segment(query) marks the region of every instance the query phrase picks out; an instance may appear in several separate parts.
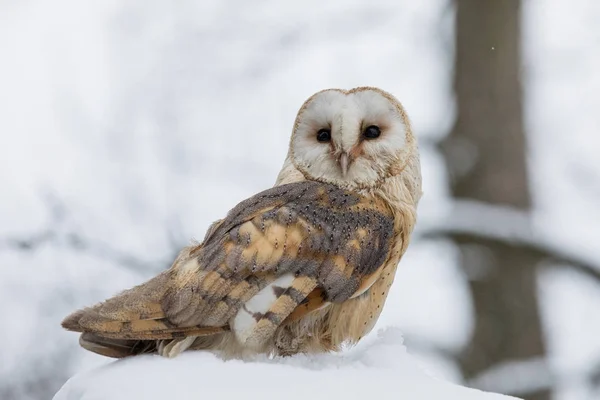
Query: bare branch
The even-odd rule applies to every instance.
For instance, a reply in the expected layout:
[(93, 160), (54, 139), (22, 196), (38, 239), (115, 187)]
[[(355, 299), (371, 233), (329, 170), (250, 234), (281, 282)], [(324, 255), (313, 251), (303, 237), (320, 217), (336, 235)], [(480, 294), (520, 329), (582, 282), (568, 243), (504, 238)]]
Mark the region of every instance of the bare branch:
[(34, 251), (45, 245), (59, 247), (65, 247), (78, 252), (87, 253), (138, 273), (146, 273), (156, 271), (168, 265), (168, 260), (145, 260), (121, 250), (116, 249), (104, 243), (86, 238), (83, 234), (63, 228), (68, 215), (66, 204), (49, 192), (43, 192), (42, 198), (47, 207), (50, 221), (47, 228), (42, 229), (38, 232), (34, 232), (27, 235), (0, 238), (0, 251), (7, 250), (26, 252)]
[(85, 238), (75, 233), (70, 233), (65, 236), (65, 243), (72, 249), (79, 252), (86, 253), (96, 257), (119, 265), (135, 272), (146, 273), (150, 271), (157, 271), (167, 265), (165, 262), (156, 260), (152, 261), (142, 259), (126, 252), (113, 248), (102, 242), (96, 242)]
[(535, 230), (531, 223), (529, 215), (525, 212), (508, 207), (491, 205), (478, 202), (461, 200), (456, 202), (447, 218), (432, 226), (426, 227), (417, 232), (418, 236), (427, 239), (448, 237), (466, 242), (487, 241), (494, 243), (499, 243), (511, 247), (523, 249), (538, 255), (542, 259), (549, 260), (566, 266), (579, 272), (600, 283), (600, 260), (589, 260), (582, 254), (559, 248), (549, 241), (545, 239), (543, 235)]

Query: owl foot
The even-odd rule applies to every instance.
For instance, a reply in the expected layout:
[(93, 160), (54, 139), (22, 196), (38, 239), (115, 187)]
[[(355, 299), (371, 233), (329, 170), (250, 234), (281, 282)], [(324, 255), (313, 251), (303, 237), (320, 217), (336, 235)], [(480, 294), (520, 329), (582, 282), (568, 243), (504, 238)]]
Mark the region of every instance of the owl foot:
[(164, 357), (173, 358), (177, 356), (186, 350), (192, 345), (196, 338), (196, 336), (188, 336), (188, 337), (169, 340), (161, 340), (158, 346), (158, 354)]

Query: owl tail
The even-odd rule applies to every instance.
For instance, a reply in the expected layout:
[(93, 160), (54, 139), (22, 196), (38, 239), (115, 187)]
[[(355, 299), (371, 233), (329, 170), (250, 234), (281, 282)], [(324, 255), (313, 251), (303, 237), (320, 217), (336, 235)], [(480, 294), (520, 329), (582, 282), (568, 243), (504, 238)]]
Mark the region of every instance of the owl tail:
[(130, 356), (148, 353), (153, 353), (157, 351), (157, 340), (134, 340), (107, 338), (91, 333), (84, 333), (80, 335), (79, 344), (85, 349), (100, 355), (113, 358), (122, 358)]
[(108, 338), (92, 333), (87, 332), (80, 335), (79, 343), (81, 347), (87, 350), (100, 355), (113, 358), (122, 358), (144, 354), (158, 353), (163, 356), (171, 358), (176, 356), (191, 347), (199, 336), (189, 336), (181, 338), (158, 340), (137, 340)]
[(97, 354), (117, 358), (146, 353), (157, 352), (167, 356), (175, 355), (189, 347), (197, 337), (217, 334), (229, 330), (228, 326), (217, 327), (192, 325), (178, 326), (170, 322), (161, 308), (161, 302), (167, 290), (173, 286), (169, 272), (167, 271), (140, 285), (116, 295), (97, 305), (75, 311), (61, 322), (64, 329), (81, 333), (79, 342), (82, 347)]

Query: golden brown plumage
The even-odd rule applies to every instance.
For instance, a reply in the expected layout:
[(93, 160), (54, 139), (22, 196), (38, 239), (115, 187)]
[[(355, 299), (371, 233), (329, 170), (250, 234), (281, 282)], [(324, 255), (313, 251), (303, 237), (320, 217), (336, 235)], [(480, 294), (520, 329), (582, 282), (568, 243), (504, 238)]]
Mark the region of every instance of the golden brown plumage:
[[(230, 357), (259, 352), (281, 354), (338, 350), (342, 343), (354, 343), (371, 330), (382, 309), (398, 263), (407, 248), (416, 217), (416, 206), (421, 195), (418, 153), (406, 114), (400, 105), (391, 95), (372, 88), (360, 88), (347, 92), (336, 90), (326, 92), (326, 104), (333, 109), (328, 128), (331, 132), (327, 150), (317, 147), (322, 156), (305, 147), (323, 144), (310, 139), (325, 124), (310, 113), (320, 109), (319, 94), (314, 95), (302, 107), (296, 120), (289, 153), (276, 185), (240, 203), (209, 229), (203, 243), (183, 249), (170, 268), (152, 279), (92, 307), (74, 312), (63, 321), (63, 328), (81, 333), (80, 342), (85, 349), (111, 357), (158, 351), (165, 356), (174, 356), (188, 348), (218, 351)], [(382, 131), (378, 144), (360, 136), (365, 124), (376, 124)], [(352, 130), (348, 128), (362, 101), (368, 111), (359, 120), (358, 137), (352, 140)], [(332, 172), (342, 157), (347, 164), (338, 172)], [(344, 103), (347, 97), (359, 105), (353, 110)], [(339, 120), (346, 122), (346, 132), (336, 130)], [(323, 159), (330, 154), (335, 162)]]

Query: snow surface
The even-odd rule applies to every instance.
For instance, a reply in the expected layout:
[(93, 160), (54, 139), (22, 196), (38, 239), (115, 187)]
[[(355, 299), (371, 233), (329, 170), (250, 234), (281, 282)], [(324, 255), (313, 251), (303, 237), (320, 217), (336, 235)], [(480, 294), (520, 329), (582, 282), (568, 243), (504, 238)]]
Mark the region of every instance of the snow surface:
[(53, 400), (118, 400), (143, 399), (147, 400), (173, 398), (180, 400), (205, 398), (222, 399), (236, 398), (270, 400), (275, 399), (371, 399), (452, 400), (510, 399), (515, 398), (467, 388), (430, 377), (418, 367), (407, 352), (398, 329), (389, 328), (380, 331), (369, 340), (344, 353), (338, 354), (269, 359), (263, 356), (249, 361), (230, 360), (225, 362), (208, 352), (186, 352), (173, 360), (151, 355), (116, 361), (71, 378), (55, 396)]

